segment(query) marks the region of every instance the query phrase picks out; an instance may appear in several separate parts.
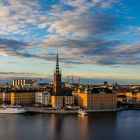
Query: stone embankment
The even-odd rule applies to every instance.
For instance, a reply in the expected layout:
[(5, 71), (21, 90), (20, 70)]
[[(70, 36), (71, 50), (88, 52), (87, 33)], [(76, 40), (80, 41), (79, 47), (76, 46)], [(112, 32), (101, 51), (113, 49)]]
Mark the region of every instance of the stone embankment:
[[(46, 108), (41, 108), (31, 107), (27, 107), (27, 112), (32, 113), (38, 113), (53, 114), (77, 114), (78, 112), (78, 110), (65, 110), (61, 109), (55, 110), (50, 110), (49, 108), (49, 110)], [(114, 112), (124, 110), (127, 108), (118, 108), (116, 109), (105, 109), (91, 110), (92, 109), (84, 110), (88, 113), (97, 112)]]

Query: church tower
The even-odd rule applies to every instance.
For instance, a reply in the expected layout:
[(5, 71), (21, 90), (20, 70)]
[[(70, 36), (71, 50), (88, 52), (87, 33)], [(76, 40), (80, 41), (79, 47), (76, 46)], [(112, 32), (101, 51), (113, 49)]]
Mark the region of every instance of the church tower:
[(60, 96), (62, 93), (61, 80), (61, 73), (59, 69), (59, 58), (58, 53), (57, 51), (56, 62), (56, 69), (54, 73), (54, 77), (53, 88), (53, 92), (54, 96)]

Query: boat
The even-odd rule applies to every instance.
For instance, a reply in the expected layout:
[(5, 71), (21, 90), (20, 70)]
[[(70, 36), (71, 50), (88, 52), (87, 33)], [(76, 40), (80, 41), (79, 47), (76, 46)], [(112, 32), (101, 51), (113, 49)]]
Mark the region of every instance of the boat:
[(78, 110), (78, 114), (85, 116), (87, 115), (87, 112), (84, 110), (80, 110), (82, 109)]
[(17, 106), (8, 106), (2, 105), (0, 108), (0, 114), (22, 114), (27, 112), (27, 110), (25, 108)]

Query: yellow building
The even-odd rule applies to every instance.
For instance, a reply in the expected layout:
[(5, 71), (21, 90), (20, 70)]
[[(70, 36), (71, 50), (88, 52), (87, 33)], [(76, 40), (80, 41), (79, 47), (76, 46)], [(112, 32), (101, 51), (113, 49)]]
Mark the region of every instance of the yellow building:
[(51, 96), (51, 103), (52, 107), (57, 108), (61, 108), (68, 105), (73, 105), (74, 103), (74, 97), (72, 96)]
[(63, 96), (51, 96), (51, 103), (52, 107), (56, 108), (60, 108), (63, 107)]
[(78, 89), (77, 94), (74, 94), (76, 101), (77, 99), (77, 104), (82, 107), (89, 109), (113, 109), (117, 108), (117, 96), (115, 94), (111, 93), (106, 93), (102, 91), (97, 93), (92, 93), (92, 91), (84, 90), (79, 90)]
[(14, 105), (31, 105), (35, 103), (35, 92), (31, 91), (18, 91), (14, 92), (11, 92), (11, 104)]
[(140, 103), (140, 92), (127, 92), (126, 94), (127, 102)]

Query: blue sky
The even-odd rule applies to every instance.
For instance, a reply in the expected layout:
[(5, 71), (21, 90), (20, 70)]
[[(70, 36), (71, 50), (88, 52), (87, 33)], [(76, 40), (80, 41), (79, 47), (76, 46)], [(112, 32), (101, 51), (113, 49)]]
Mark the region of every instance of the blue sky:
[(1, 0), (0, 3), (0, 58), (1, 61), (0, 66), (0, 75), (1, 79), (21, 77), (31, 77), (52, 78), (55, 67), (56, 52), (59, 51), (60, 61), (63, 77), (70, 75), (79, 76), (82, 78), (105, 79), (133, 81), (139, 81), (140, 79), (140, 35), (140, 1), (138, 0), (23, 0)]

